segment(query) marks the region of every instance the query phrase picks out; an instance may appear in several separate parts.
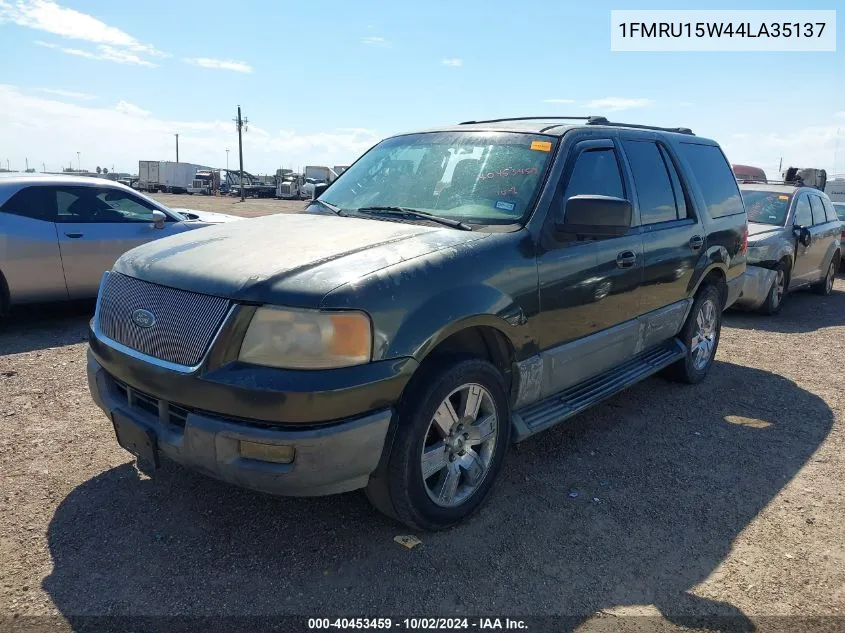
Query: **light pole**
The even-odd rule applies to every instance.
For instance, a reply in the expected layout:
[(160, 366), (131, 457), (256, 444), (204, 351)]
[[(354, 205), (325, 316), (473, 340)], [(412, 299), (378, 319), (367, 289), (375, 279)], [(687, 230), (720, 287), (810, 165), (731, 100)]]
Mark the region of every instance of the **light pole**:
[(77, 152), (78, 162), (78, 171), (82, 172), (81, 171), (81, 159), (80, 157), (81, 153), (79, 152)]
[(226, 169), (228, 173), (229, 167), (229, 155), (230, 149), (228, 148), (224, 151), (226, 151)]

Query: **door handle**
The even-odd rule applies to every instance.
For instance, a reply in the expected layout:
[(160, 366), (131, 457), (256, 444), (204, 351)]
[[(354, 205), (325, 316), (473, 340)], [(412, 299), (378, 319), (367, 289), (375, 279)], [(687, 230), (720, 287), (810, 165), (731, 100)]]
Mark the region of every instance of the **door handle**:
[(83, 233), (79, 232), (66, 232), (65, 235), (70, 238), (74, 238), (74, 239), (83, 237)]
[(689, 246), (691, 250), (696, 251), (702, 248), (704, 241), (702, 237), (698, 235), (695, 235), (689, 239)]
[(617, 254), (616, 261), (617, 267), (622, 268), (629, 268), (633, 266), (636, 262), (636, 254), (632, 251), (624, 251)]

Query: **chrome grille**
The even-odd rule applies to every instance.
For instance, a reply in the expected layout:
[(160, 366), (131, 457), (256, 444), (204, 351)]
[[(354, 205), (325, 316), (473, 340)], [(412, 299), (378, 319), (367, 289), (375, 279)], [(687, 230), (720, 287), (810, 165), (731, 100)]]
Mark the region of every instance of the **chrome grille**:
[[(199, 363), (222, 322), (230, 306), (230, 301), (224, 298), (190, 292), (151, 283), (117, 273), (109, 273), (99, 297), (97, 309), (99, 330), (104, 336), (144, 354), (169, 362), (190, 367)], [(150, 327), (140, 327), (133, 321), (133, 313), (139, 309), (151, 312), (155, 317), (155, 323)]]

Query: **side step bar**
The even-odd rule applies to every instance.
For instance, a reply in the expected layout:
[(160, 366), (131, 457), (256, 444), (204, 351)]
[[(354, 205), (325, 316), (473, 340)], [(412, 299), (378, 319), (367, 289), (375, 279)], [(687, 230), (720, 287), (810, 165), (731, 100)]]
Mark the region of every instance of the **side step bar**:
[(514, 441), (519, 442), (534, 434), (546, 429), (573, 416), (591, 406), (625, 389), (681, 359), (686, 355), (686, 347), (675, 338), (660, 346), (642, 353), (621, 365), (552, 396), (514, 412), (513, 421), (515, 436)]

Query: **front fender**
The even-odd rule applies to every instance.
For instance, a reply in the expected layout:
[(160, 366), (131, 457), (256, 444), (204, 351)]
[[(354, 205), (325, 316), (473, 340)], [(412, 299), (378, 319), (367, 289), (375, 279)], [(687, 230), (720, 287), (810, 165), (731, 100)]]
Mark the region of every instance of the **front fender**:
[(407, 316), (386, 343), (384, 358), (413, 357), (418, 361), (422, 360), (441, 342), (453, 334), (467, 328), (484, 326), (493, 328), (501, 332), (510, 343), (519, 358), (520, 352), (530, 345), (532, 340), (528, 319), (522, 308), (510, 297), (493, 287), (484, 285), (456, 287), (434, 294)]

